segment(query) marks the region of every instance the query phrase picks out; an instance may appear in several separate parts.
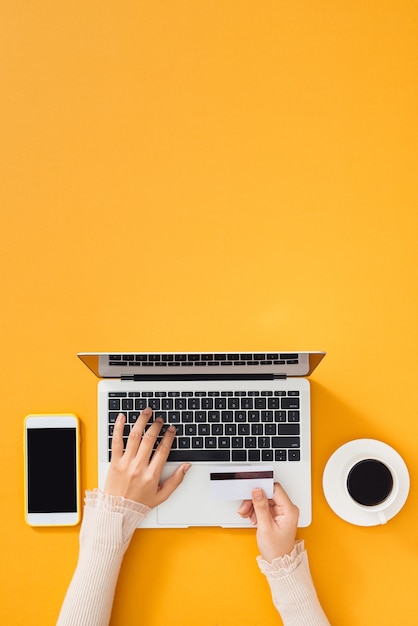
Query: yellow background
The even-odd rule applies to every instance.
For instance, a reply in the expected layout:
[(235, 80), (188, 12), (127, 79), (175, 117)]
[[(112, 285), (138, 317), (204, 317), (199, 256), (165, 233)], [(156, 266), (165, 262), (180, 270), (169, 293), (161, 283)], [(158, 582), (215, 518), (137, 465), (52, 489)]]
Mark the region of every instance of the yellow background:
[[(312, 377), (313, 431), (313, 524), (298, 535), (306, 540), (318, 593), (333, 626), (416, 625), (417, 530), (417, 288), (417, 3), (412, 1), (309, 0), (240, 0), (99, 0), (0, 0), (1, 343), (2, 425), (0, 534), (2, 547), (0, 623), (53, 625), (77, 559), (78, 529), (31, 529), (23, 518), (23, 418), (30, 412), (75, 412), (82, 421), (82, 489), (96, 486), (96, 379), (76, 358), (77, 351), (160, 350), (325, 350), (329, 353)], [(239, 626), (280, 623), (254, 559), (257, 553), (253, 530), (192, 529), (136, 532), (123, 566), (112, 617), (114, 625)], [(338, 446), (359, 436), (380, 439), (396, 448), (408, 465), (413, 485), (405, 508), (384, 527), (360, 528), (343, 522), (329, 509), (320, 481), (326, 461)]]

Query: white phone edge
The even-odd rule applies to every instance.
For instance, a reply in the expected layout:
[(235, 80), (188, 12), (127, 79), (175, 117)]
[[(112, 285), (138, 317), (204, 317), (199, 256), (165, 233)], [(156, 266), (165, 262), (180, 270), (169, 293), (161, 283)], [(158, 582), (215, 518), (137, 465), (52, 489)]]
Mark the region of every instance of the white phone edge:
[[(59, 414), (31, 414), (27, 415), (24, 421), (24, 509), (25, 522), (30, 526), (35, 527), (62, 526), (76, 526), (80, 521), (81, 516), (80, 505), (80, 420), (76, 415), (71, 413)], [(28, 513), (28, 475), (27, 452), (27, 438), (26, 434), (28, 429), (38, 429), (40, 428), (75, 428), (76, 432), (76, 465), (77, 505), (77, 511), (73, 512), (57, 513)]]

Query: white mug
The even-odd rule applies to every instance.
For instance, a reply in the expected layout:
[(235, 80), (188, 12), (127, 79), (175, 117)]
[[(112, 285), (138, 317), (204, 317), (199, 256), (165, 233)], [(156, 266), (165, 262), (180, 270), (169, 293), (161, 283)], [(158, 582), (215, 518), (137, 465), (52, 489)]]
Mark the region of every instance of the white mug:
[(385, 524), (388, 520), (385, 512), (396, 499), (398, 493), (399, 485), (397, 474), (387, 462), (380, 458), (373, 456), (363, 455), (353, 460), (352, 459), (345, 478), (345, 487), (347, 497), (359, 507), (363, 510), (377, 515), (378, 523)]

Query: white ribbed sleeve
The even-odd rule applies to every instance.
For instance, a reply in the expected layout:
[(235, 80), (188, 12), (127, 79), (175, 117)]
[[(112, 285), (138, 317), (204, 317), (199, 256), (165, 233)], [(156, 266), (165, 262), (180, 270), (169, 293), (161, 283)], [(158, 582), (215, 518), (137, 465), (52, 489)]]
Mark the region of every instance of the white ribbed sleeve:
[[(78, 563), (63, 603), (56, 626), (108, 626), (110, 620), (115, 590), (122, 560), (135, 529), (149, 511), (149, 507), (118, 497), (110, 496), (97, 490), (86, 493), (84, 514), (80, 534), (80, 549)], [(281, 616), (285, 626), (330, 626), (318, 600), (310, 573), (307, 555), (302, 542), (298, 542), (290, 555), (276, 559), (271, 563), (264, 561), (261, 557), (257, 559), (260, 569), (266, 576), (270, 586), (274, 604)]]
[(63, 603), (57, 624), (59, 626), (107, 626), (110, 619), (116, 585), (123, 557), (136, 527), (142, 520), (150, 509), (143, 505), (117, 497), (107, 495), (97, 490), (86, 494), (86, 503), (80, 535), (80, 549), (78, 563)]
[(321, 606), (314, 587), (310, 572), (307, 554), (302, 541), (296, 543), (292, 553), (288, 556), (278, 558), (269, 563), (258, 556), (257, 561), (262, 572), (266, 575), (271, 591), (274, 604), (281, 616), (284, 626), (329, 626), (329, 622)]

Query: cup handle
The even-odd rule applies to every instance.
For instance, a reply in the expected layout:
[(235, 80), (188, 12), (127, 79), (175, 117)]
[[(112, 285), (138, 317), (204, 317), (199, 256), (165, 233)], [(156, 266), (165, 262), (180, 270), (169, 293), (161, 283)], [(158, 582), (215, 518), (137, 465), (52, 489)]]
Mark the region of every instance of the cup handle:
[(385, 524), (387, 523), (387, 519), (383, 511), (378, 511), (377, 514), (379, 521), (380, 524)]

